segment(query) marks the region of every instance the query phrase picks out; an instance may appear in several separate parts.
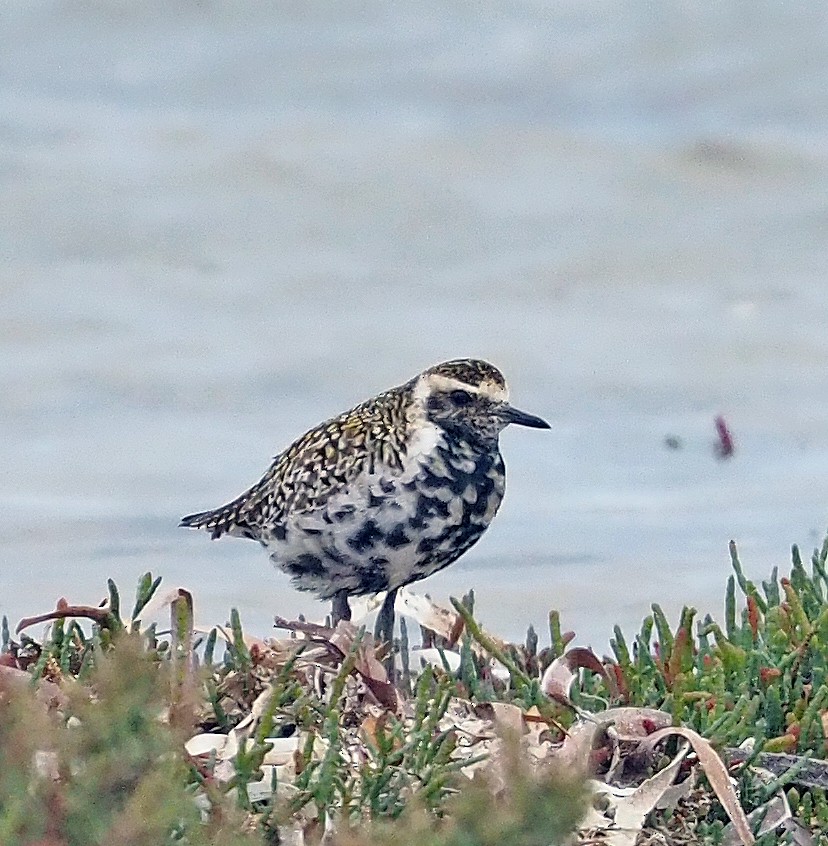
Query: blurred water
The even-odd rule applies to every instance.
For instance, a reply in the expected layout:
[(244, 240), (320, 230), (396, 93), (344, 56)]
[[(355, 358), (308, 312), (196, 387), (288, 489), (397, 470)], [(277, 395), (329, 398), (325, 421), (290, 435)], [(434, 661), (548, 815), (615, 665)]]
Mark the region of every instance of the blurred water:
[[(823, 4), (729, 3), (710, 8), (682, 2), (341, 3), (297, 2), (7, 2), (0, 3), (0, 509), (0, 610), (13, 619), (50, 608), (59, 594), (84, 603), (99, 598), (109, 575), (127, 592), (146, 568), (194, 591), (201, 620), (220, 623), (235, 604), (252, 631), (266, 634), (272, 613), (323, 612), (311, 597), (295, 593), (255, 544), (218, 542), (175, 528), (180, 514), (220, 504), (258, 478), (271, 456), (307, 427), (441, 359), (467, 354), (487, 358), (505, 370), (516, 405), (551, 419), (553, 432), (507, 431), (502, 441), (509, 471), (508, 497), (491, 531), (462, 561), (423, 584), (439, 600), (475, 587), (484, 623), (513, 638), (555, 606), (583, 641), (603, 646), (614, 622), (633, 628), (656, 600), (673, 614), (684, 600), (717, 614), (728, 569), (727, 540), (734, 536), (755, 579), (788, 562), (789, 543), (817, 544), (825, 526), (828, 465), (828, 291), (828, 11)], [(733, 461), (714, 461), (712, 419), (723, 412), (738, 438)], [(663, 448), (669, 434), (682, 438), (681, 451)]]

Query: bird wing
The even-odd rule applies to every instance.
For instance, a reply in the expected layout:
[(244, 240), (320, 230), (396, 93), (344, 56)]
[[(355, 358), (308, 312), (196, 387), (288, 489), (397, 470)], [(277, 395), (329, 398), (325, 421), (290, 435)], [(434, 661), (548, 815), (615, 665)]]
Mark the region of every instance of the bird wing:
[(234, 500), (216, 509), (186, 516), (181, 521), (180, 526), (208, 529), (214, 539), (224, 534), (261, 539), (264, 531), (283, 524), (288, 515), (297, 515), (317, 511), (333, 496), (379, 472), (399, 472), (402, 468), (404, 450), (405, 426), (400, 426), (400, 419), (376, 402), (381, 397), (363, 404), (308, 431), (275, 458), (262, 479)]

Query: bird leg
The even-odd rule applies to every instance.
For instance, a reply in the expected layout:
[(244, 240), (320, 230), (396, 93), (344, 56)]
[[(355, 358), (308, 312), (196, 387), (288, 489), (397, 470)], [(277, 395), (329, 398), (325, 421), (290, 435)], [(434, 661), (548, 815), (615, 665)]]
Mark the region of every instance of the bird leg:
[(350, 621), (351, 617), (351, 611), (348, 599), (348, 593), (344, 590), (339, 590), (334, 595), (332, 603), (331, 620), (334, 628), (340, 620)]
[(388, 591), (375, 623), (374, 637), (376, 644), (387, 643), (389, 651), (386, 661), (386, 669), (390, 681), (394, 682), (395, 670), (395, 664), (393, 644), (394, 624), (394, 610), (397, 588)]
[(394, 619), (394, 606), (397, 593), (397, 589), (393, 589), (388, 591), (375, 623), (374, 637), (377, 642), (385, 642), (389, 644), (393, 643)]

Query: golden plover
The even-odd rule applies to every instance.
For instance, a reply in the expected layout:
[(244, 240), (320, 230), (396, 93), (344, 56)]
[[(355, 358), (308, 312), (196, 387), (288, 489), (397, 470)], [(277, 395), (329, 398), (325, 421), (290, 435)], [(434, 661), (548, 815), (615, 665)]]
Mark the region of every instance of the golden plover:
[(544, 420), (511, 407), (502, 373), (484, 360), (461, 359), (435, 365), (404, 384), (391, 389), (309, 430), (275, 458), (262, 479), (233, 501), (219, 508), (183, 517), (180, 526), (206, 529), (214, 540), (225, 534), (257, 540), (267, 549), (273, 562), (290, 576), (298, 589), (315, 592), (320, 598), (333, 600), (333, 621), (351, 618), (348, 597), (388, 591), (377, 622), (377, 634), (390, 642), (393, 634), (394, 602), (398, 588), (424, 578), (454, 562), (476, 542), (494, 518), (505, 492), (505, 466), (497, 444), (500, 432), (510, 423), (537, 428), (550, 428)]

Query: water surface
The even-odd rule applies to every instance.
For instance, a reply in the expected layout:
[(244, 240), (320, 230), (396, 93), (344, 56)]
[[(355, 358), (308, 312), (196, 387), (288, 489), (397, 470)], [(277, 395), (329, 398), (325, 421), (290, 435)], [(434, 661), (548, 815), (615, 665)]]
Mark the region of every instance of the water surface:
[[(180, 514), (219, 505), (257, 479), (272, 456), (306, 428), (444, 358), (485, 357), (507, 373), (515, 405), (550, 419), (553, 431), (509, 430), (501, 440), (509, 471), (507, 499), (489, 533), (462, 561), (422, 585), (438, 600), (474, 587), (484, 624), (513, 638), (555, 606), (584, 642), (603, 646), (615, 621), (631, 629), (657, 600), (673, 615), (685, 600), (719, 615), (731, 536), (755, 579), (788, 562), (790, 543), (817, 544), (825, 527), (828, 468), (828, 296), (828, 60), (825, 4), (802, 3), (796, 12), (767, 2), (697, 10), (681, 2), (345, 3), (124, 3), (113, 0), (85, 3), (3, 3), (0, 33), (0, 437), (0, 610), (12, 618), (49, 609), (60, 594), (80, 603), (98, 600), (109, 576), (127, 593), (147, 568), (193, 590), (202, 622), (221, 622), (236, 605), (251, 631), (266, 634), (272, 613), (321, 615), (323, 606), (293, 590), (254, 543), (218, 542), (175, 528)], [(714, 460), (714, 415), (725, 414), (738, 442), (733, 461)], [(665, 449), (668, 434), (681, 438), (681, 450)]]

